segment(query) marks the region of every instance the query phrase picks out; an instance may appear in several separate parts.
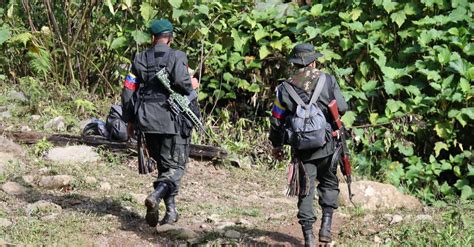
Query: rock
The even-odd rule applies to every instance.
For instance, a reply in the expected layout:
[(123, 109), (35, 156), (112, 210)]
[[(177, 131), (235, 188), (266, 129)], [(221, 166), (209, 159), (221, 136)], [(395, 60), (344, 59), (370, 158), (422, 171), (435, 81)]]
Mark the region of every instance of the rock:
[(32, 115), (31, 118), (32, 121), (35, 122), (39, 120), (40, 118), (41, 120), (41, 116), (39, 115)]
[(237, 223), (235, 224), (240, 225), (247, 226), (251, 226), (252, 224), (251, 222), (245, 219), (241, 218), (235, 222)]
[(54, 214), (61, 213), (62, 211), (62, 207), (54, 203), (48, 201), (40, 200), (27, 206), (27, 211), (28, 215), (45, 214)]
[(430, 221), (432, 220), (432, 216), (431, 215), (427, 215), (421, 214), (423, 215), (418, 215), (415, 217), (415, 221)]
[(2, 190), (8, 194), (13, 195), (21, 195), (27, 193), (27, 189), (21, 185), (15, 182), (7, 182), (2, 185)]
[(199, 227), (204, 231), (210, 231), (212, 229), (209, 225), (205, 224), (201, 224)]
[(157, 232), (161, 235), (170, 238), (181, 240), (187, 240), (194, 239), (198, 237), (198, 234), (193, 231), (190, 229), (171, 224), (167, 224), (163, 225), (158, 225), (156, 228)]
[(135, 201), (136, 202), (140, 204), (143, 204), (147, 196), (146, 194), (140, 194), (130, 193), (130, 194)]
[(229, 159), (231, 165), (233, 165), (233, 166), (245, 169), (251, 169), (252, 167), (253, 162), (251, 158), (247, 156), (243, 157), (236, 155), (231, 155)]
[(215, 227), (218, 229), (226, 229), (224, 228), (235, 226), (235, 223), (234, 222), (230, 222), (226, 221), (228, 222), (221, 222)]
[(0, 119), (8, 119), (12, 117), (11, 113), (8, 109), (7, 111), (4, 111), (0, 113)]
[(15, 156), (22, 156), (26, 153), (25, 152), (21, 146), (17, 144), (12, 141), (1, 135), (0, 136), (0, 148), (1, 152), (6, 153), (10, 153), (14, 155)]
[(22, 177), (22, 181), (26, 184), (33, 187), (33, 185), (34, 187), (36, 183), (35, 181), (35, 177), (31, 175), (25, 175), (23, 176)]
[(5, 218), (0, 218), (0, 228), (5, 228), (10, 226), (11, 224), (12, 226), (12, 222), (9, 220)]
[(376, 235), (374, 237), (374, 242), (379, 244), (383, 243), (383, 239), (382, 239)]
[(99, 155), (94, 151), (92, 147), (83, 145), (77, 145), (79, 146), (58, 147), (52, 148), (47, 154), (46, 158), (50, 160), (62, 163), (80, 163), (95, 162), (99, 160)]
[(239, 239), (241, 237), (241, 233), (237, 231), (233, 230), (229, 230), (225, 232), (224, 236), (228, 238), (235, 239)]
[(12, 100), (14, 100), (24, 102), (28, 101), (28, 100), (24, 94), (23, 92), (11, 91), (10, 91), (8, 95), (8, 97)]
[(51, 221), (57, 219), (59, 215), (59, 213), (52, 213), (54, 214), (44, 216), (40, 218), (43, 221)]
[(65, 121), (63, 117), (61, 116), (59, 116), (49, 121), (44, 125), (44, 129), (52, 129), (57, 131), (64, 130), (65, 128)]
[(100, 182), (100, 190), (105, 191), (109, 191), (111, 190), (111, 186), (110, 183), (106, 182), (102, 182), (101, 184)]
[(51, 169), (48, 167), (42, 167), (44, 168), (40, 168), (38, 171), (39, 174), (45, 175), (49, 173)]
[(403, 221), (403, 216), (396, 214), (395, 216), (394, 214), (390, 223), (392, 225), (400, 222)]
[(28, 126), (25, 125), (21, 127), (20, 130), (22, 132), (30, 132), (32, 129)]
[(270, 217), (269, 215), (268, 220), (278, 220), (283, 218), (288, 214), (284, 212), (280, 212), (282, 213), (276, 213), (270, 214)]
[(391, 220), (393, 216), (394, 215), (388, 214), (384, 214), (383, 217), (386, 221), (391, 221)]
[(91, 177), (89, 176), (85, 178), (84, 182), (87, 184), (91, 185), (97, 183), (97, 179), (95, 177)]
[(215, 223), (220, 221), (220, 219), (219, 215), (215, 214), (212, 214), (206, 218), (206, 222), (211, 223)]
[(59, 189), (64, 187), (69, 186), (72, 180), (72, 177), (68, 175), (57, 175), (53, 176), (45, 176), (40, 178), (38, 185), (43, 188), (50, 189)]
[(375, 217), (373, 215), (369, 214), (368, 214), (364, 216), (363, 221), (367, 223), (370, 223), (375, 220), (374, 219)]
[[(352, 199), (355, 204), (361, 207), (365, 210), (374, 210), (397, 209), (404, 208), (410, 210), (419, 210), (422, 206), (419, 200), (412, 196), (401, 193), (392, 185), (369, 181), (358, 181), (352, 183), (352, 192), (354, 195)], [(339, 199), (341, 206), (353, 207), (348, 198), (347, 186), (344, 183), (339, 186), (340, 190)]]

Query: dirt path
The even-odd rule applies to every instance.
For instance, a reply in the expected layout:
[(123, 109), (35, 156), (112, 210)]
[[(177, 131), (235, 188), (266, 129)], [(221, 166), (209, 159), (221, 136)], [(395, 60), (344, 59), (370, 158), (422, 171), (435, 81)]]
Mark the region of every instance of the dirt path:
[[(0, 190), (0, 213), (7, 216), (14, 224), (15, 233), (0, 232), (7, 234), (0, 238), (15, 243), (27, 244), (50, 243), (95, 246), (165, 246), (186, 243), (157, 233), (156, 229), (148, 226), (144, 220), (145, 209), (142, 199), (151, 191), (154, 178), (149, 175), (137, 175), (135, 159), (128, 159), (116, 165), (101, 161), (97, 164), (84, 164), (80, 165), (62, 164), (24, 157), (5, 165), (6, 171), (3, 180), (16, 181), (28, 187), (28, 193), (24, 195), (9, 195)], [(285, 197), (285, 171), (265, 168), (243, 169), (231, 167), (215, 166), (210, 162), (191, 160), (188, 166), (177, 201), (180, 219), (176, 226), (189, 229), (198, 234), (198, 242), (213, 245), (231, 244), (264, 246), (268, 245), (285, 246), (300, 246), (304, 243), (301, 230), (296, 218), (296, 198)], [(28, 176), (38, 180), (46, 175), (67, 174), (73, 177), (73, 184), (59, 189), (48, 189), (25, 183)], [(61, 207), (61, 213), (48, 216), (51, 212), (35, 215), (26, 214), (23, 209), (40, 200), (50, 202)], [(48, 240), (32, 234), (25, 238), (21, 232), (25, 231), (50, 235)], [(337, 236), (342, 220), (336, 215), (334, 222), (334, 236)], [(87, 185), (86, 179), (94, 178), (98, 181)], [(239, 236), (232, 237), (226, 236), (231, 230)], [(111, 189), (103, 189), (104, 182), (110, 185)], [(320, 221), (315, 224), (316, 236)], [(51, 229), (58, 231), (53, 234)]]
[[(242, 245), (255, 245), (264, 246), (268, 245), (283, 246), (303, 246), (303, 238), (300, 226), (297, 222), (296, 215), (296, 198), (289, 198), (284, 195), (285, 171), (269, 170), (246, 170), (218, 167), (206, 162), (191, 161), (183, 182), (181, 191), (177, 201), (181, 216), (178, 226), (192, 229), (212, 243), (238, 243)], [(98, 238), (96, 242), (103, 242), (104, 246), (159, 245), (176, 244), (180, 241), (170, 241), (159, 236), (153, 228), (148, 227), (141, 217), (130, 221), (125, 225), (108, 235)], [(233, 229), (242, 234), (238, 240), (228, 241), (212, 234), (215, 229)], [(334, 236), (337, 236), (343, 220), (336, 214), (334, 221)], [(316, 236), (320, 222), (317, 220), (314, 231)]]

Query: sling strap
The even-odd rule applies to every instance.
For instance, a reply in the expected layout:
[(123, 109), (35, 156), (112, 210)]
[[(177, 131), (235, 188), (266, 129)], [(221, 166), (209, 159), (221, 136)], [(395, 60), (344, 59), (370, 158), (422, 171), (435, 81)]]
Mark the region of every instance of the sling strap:
[(308, 104), (305, 104), (301, 98), (297, 93), (293, 87), (286, 82), (283, 82), (283, 85), (290, 95), (295, 101), (297, 104), (302, 106), (305, 108), (309, 107), (311, 105), (317, 101), (321, 93), (326, 81), (326, 75), (322, 72), (318, 80), (317, 85), (314, 91)]

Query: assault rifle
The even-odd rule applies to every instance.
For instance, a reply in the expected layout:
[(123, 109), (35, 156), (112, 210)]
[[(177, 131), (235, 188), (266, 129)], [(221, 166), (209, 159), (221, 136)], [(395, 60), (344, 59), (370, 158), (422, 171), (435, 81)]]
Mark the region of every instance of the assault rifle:
[(161, 83), (166, 89), (170, 94), (168, 102), (173, 113), (177, 116), (182, 113), (187, 119), (191, 121), (194, 126), (195, 126), (201, 131), (205, 133), (203, 125), (199, 118), (196, 115), (189, 107), (190, 102), (187, 97), (175, 92), (171, 87), (171, 84), (166, 71), (166, 68), (163, 68), (155, 74), (155, 75)]
[(143, 132), (141, 132), (137, 127), (136, 133), (137, 131), (137, 141), (138, 163), (138, 170), (139, 174), (147, 174), (153, 172), (155, 168), (155, 164), (153, 159), (149, 156), (148, 148), (146, 146), (145, 136)]
[(329, 110), (331, 114), (338, 129), (333, 132), (333, 136), (339, 140), (337, 146), (336, 151), (333, 157), (332, 161), (340, 163), (341, 172), (345, 177), (346, 182), (348, 187), (349, 198), (352, 203), (353, 195), (351, 191), (351, 181), (352, 183), (351, 174), (351, 165), (349, 159), (349, 152), (346, 141), (346, 130), (340, 118), (337, 102), (336, 100), (332, 100), (328, 105)]

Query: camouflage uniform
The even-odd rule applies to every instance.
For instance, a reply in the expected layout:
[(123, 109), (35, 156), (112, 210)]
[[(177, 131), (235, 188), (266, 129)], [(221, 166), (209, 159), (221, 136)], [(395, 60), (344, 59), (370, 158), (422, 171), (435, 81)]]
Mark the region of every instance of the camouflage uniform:
[[(294, 155), (302, 161), (310, 182), (310, 190), (308, 196), (299, 196), (298, 201), (298, 212), (297, 216), (304, 232), (312, 231), (312, 226), (316, 219), (313, 205), (315, 178), (319, 181), (318, 189), (319, 199), (319, 204), (322, 208), (324, 213), (330, 213), (332, 218), (332, 211), (338, 207), (337, 198), (339, 193), (338, 180), (336, 174), (336, 166), (331, 166), (332, 155), (335, 151), (336, 143), (329, 131), (326, 137), (327, 143), (321, 148), (310, 150), (293, 150)], [(270, 137), (273, 147), (280, 147), (287, 143), (288, 136), (286, 135), (285, 126), (288, 116), (291, 116), (296, 110), (297, 105), (287, 91), (284, 86), (280, 84), (276, 90), (276, 96), (272, 110)], [(311, 96), (316, 87), (319, 77), (323, 72), (315, 68), (309, 66), (296, 69), (287, 81), (295, 90), (304, 102), (309, 102)], [(339, 110), (342, 115), (346, 111), (348, 107), (334, 76), (326, 74), (326, 82), (318, 99), (317, 103), (331, 126), (329, 129), (335, 130), (337, 127), (332, 125), (332, 119), (327, 106), (331, 100), (336, 99), (339, 106)]]

